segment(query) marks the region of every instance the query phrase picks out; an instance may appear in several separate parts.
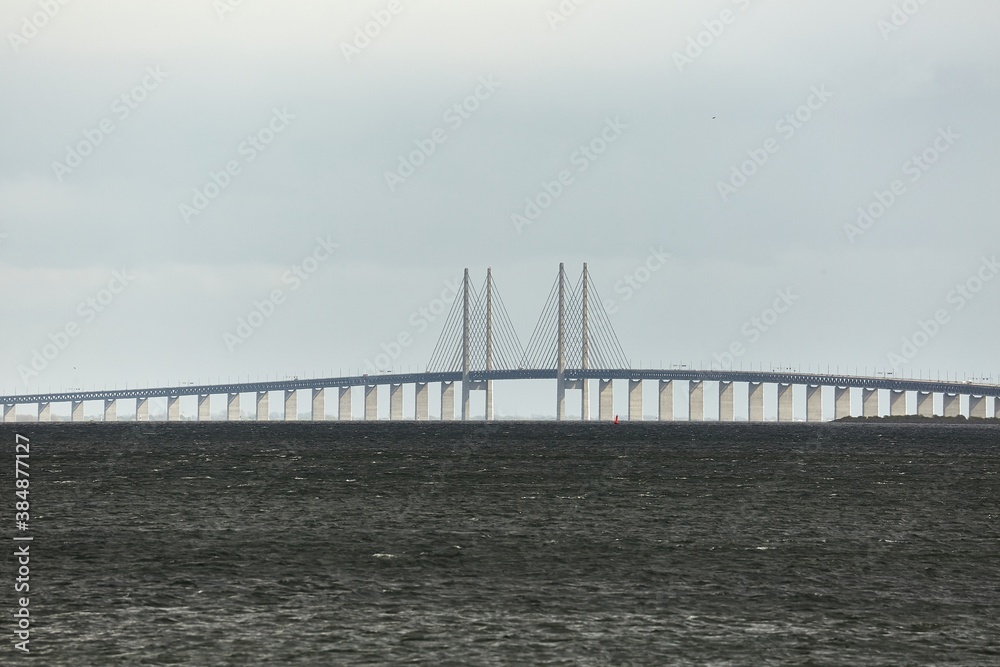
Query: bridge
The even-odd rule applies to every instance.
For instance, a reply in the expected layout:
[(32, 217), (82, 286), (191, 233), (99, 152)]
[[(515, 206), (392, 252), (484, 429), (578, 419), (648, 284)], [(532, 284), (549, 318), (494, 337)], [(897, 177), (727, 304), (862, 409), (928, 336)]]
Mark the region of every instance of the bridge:
[[(706, 415), (706, 391), (717, 391), (719, 421), (736, 421), (736, 384), (746, 385), (746, 413), (750, 422), (765, 422), (765, 387), (774, 385), (777, 399), (776, 421), (791, 421), (803, 394), (805, 421), (818, 422), (852, 415), (852, 389), (860, 389), (860, 415), (895, 415), (1000, 417), (1000, 385), (876, 376), (741, 370), (631, 369), (585, 265), (579, 278), (572, 283), (562, 265), (527, 345), (522, 347), (489, 269), (484, 283), (476, 289), (466, 269), (461, 299), (455, 299), (425, 372), (401, 374), (383, 373), (326, 378), (0, 396), (0, 410), (4, 423), (27, 419), (40, 422), (53, 421), (52, 404), (70, 404), (71, 421), (84, 421), (86, 402), (102, 402), (104, 421), (118, 421), (118, 401), (134, 401), (136, 421), (150, 421), (150, 401), (165, 402), (166, 421), (180, 421), (180, 398), (197, 396), (197, 420), (212, 420), (212, 397), (225, 398), (227, 420), (242, 419), (241, 398), (248, 394), (255, 404), (255, 420), (269, 420), (272, 392), (283, 399), (284, 420), (297, 420), (300, 392), (310, 401), (310, 420), (354, 420), (354, 395), (360, 392), (363, 402), (362, 419), (377, 420), (379, 390), (389, 388), (389, 420), (430, 420), (430, 386), (439, 384), (440, 420), (471, 419), (473, 394), (485, 392), (485, 420), (494, 420), (494, 382), (516, 380), (555, 380), (557, 420), (567, 419), (567, 392), (579, 391), (581, 419), (591, 420), (593, 384), (597, 390), (597, 419), (605, 422), (614, 418), (615, 381), (626, 386), (629, 421), (642, 420), (646, 391), (655, 390), (659, 421), (674, 421), (676, 399), (687, 402), (686, 418), (694, 422), (715, 419)], [(327, 413), (326, 391), (336, 389), (336, 414)], [(833, 410), (824, 415), (824, 394), (832, 398)], [(406, 410), (404, 397), (412, 395), (412, 409)], [(935, 410), (935, 395), (940, 395), (941, 410)], [(18, 407), (34, 407), (33, 413), (19, 412)], [(889, 400), (887, 405), (880, 405), (880, 393)]]

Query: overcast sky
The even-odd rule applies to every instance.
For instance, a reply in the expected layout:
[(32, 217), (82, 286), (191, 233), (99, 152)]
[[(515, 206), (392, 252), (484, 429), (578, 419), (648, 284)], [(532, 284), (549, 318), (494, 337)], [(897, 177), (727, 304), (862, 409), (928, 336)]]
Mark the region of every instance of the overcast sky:
[[(850, 368), (999, 376), (1000, 286), (992, 259), (1000, 250), (998, 159), (1000, 155), (1000, 6), (994, 0), (792, 2), (773, 0), (582, 2), (547, 0), (279, 2), (273, 0), (45, 1), (5, 0), (0, 9), (0, 282), (3, 288), (0, 393), (355, 372), (405, 336), (391, 369), (423, 369), (442, 325), (419, 316), (469, 267), (477, 284), (491, 265), (515, 326), (526, 343), (561, 261), (575, 275), (586, 260), (632, 365), (709, 364), (735, 345), (734, 365)], [(553, 413), (551, 388), (521, 393), (497, 390), (500, 414)], [(279, 289), (281, 297), (260, 326), (241, 337), (237, 324)], [(43, 365), (31, 359), (69, 327), (69, 343)]]

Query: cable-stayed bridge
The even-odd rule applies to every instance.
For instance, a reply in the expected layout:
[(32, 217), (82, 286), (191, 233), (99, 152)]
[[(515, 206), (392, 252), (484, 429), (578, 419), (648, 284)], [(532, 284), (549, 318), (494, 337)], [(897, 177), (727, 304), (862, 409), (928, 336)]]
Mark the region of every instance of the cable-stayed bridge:
[[(677, 401), (687, 402), (687, 409), (677, 412), (693, 422), (716, 418), (706, 416), (706, 391), (718, 391), (718, 421), (736, 420), (736, 384), (745, 384), (746, 415), (751, 422), (765, 422), (765, 387), (775, 386), (777, 421), (793, 421), (796, 410), (812, 423), (852, 415), (852, 389), (860, 389), (860, 415), (896, 415), (1000, 417), (1000, 385), (981, 383), (833, 374), (764, 371), (631, 368), (584, 263), (580, 277), (571, 281), (562, 264), (527, 344), (522, 345), (489, 269), (482, 285), (476, 289), (466, 269), (461, 297), (454, 301), (425, 372), (221, 384), (0, 396), (2, 421), (53, 421), (52, 404), (70, 404), (71, 421), (84, 421), (86, 402), (102, 402), (104, 421), (118, 421), (118, 402), (135, 401), (134, 420), (149, 421), (151, 400), (164, 406), (167, 421), (181, 420), (180, 398), (197, 396), (197, 419), (205, 421), (212, 419), (212, 397), (224, 398), (228, 420), (243, 419), (242, 398), (253, 400), (255, 420), (269, 420), (271, 395), (276, 392), (283, 401), (284, 420), (299, 419), (299, 394), (306, 393), (311, 420), (377, 420), (379, 389), (389, 386), (389, 420), (430, 420), (431, 386), (439, 385), (440, 420), (470, 419), (474, 394), (485, 392), (485, 419), (494, 420), (494, 382), (512, 380), (556, 381), (556, 418), (567, 419), (567, 392), (579, 392), (581, 419), (592, 419), (592, 390), (596, 384), (598, 420), (614, 419), (615, 382), (626, 385), (629, 420), (642, 420), (646, 393), (654, 390), (659, 421), (674, 421)], [(337, 390), (335, 415), (327, 411), (327, 390)], [(356, 415), (354, 394), (361, 394), (363, 409)], [(832, 400), (833, 410), (824, 411), (824, 393)], [(456, 384), (461, 391), (456, 415)], [(407, 396), (412, 396), (411, 409), (405, 405)], [(880, 392), (889, 404), (880, 405)], [(35, 408), (30, 414), (17, 408)]]

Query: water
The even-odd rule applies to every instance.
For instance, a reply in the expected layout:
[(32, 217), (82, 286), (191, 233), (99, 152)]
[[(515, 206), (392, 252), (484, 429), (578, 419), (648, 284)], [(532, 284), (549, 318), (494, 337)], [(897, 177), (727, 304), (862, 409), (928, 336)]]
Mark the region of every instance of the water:
[[(24, 424), (17, 430), (31, 438), (32, 567), (31, 572), (32, 654), (44, 665), (248, 664), (857, 665), (1000, 665), (1000, 478), (1000, 429), (992, 426), (627, 424), (311, 424)], [(10, 495), (14, 429), (6, 424), (2, 487)], [(11, 610), (15, 562), (7, 549), (2, 583)], [(8, 619), (2, 630), (13, 644), (13, 625)]]

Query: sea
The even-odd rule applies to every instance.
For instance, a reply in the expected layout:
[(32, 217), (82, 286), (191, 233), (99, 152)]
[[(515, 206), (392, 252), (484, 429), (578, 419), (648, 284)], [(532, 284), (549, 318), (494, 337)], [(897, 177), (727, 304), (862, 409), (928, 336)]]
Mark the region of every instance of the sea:
[[(1000, 426), (960, 424), (433, 423), (178, 422), (147, 423), (6, 424), (1, 426), (5, 555), (0, 583), (5, 596), (0, 665), (98, 665), (1000, 665)], [(30, 442), (30, 519), (23, 530), (15, 524), (15, 442), (18, 434)], [(30, 544), (30, 593), (15, 593), (20, 547)], [(29, 597), (29, 643), (17, 648), (19, 598)]]

